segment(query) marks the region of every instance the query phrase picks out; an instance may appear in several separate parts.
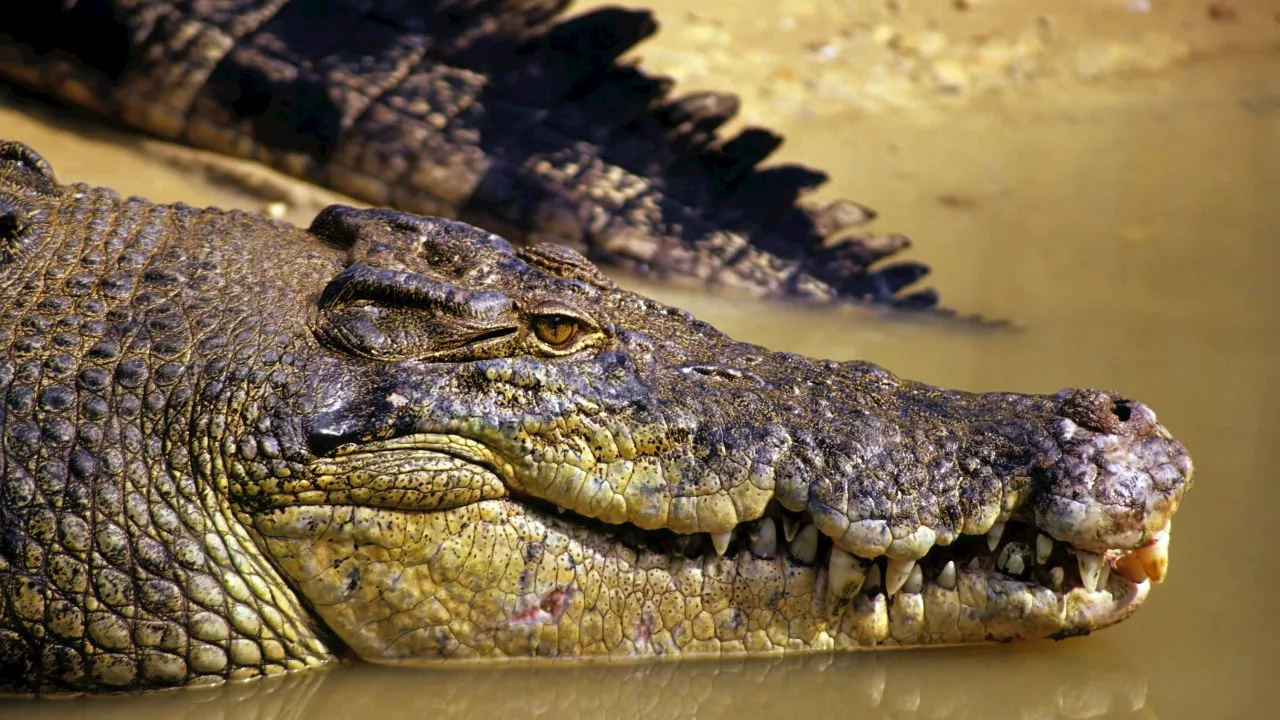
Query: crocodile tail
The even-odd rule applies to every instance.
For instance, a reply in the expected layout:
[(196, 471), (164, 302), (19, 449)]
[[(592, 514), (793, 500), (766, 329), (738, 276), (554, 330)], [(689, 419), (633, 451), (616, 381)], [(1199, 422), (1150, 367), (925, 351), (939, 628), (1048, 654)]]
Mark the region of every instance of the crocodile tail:
[(37, 0), (41, 23), (0, 19), (0, 76), (169, 139), (260, 161), (367, 201), (424, 214), (460, 218), (524, 242), (555, 241), (577, 247), (599, 261), (667, 277), (690, 276), (707, 283), (737, 286), (763, 296), (861, 300), (904, 307), (935, 307), (933, 290), (909, 291), (928, 269), (915, 262), (882, 263), (909, 244), (906, 238), (849, 231), (874, 217), (873, 212), (846, 200), (815, 208), (801, 204), (800, 197), (826, 181), (825, 173), (793, 165), (761, 167), (782, 139), (766, 129), (748, 128), (729, 138), (720, 130), (739, 110), (735, 96), (706, 92), (673, 98), (670, 83), (619, 59), (658, 27), (648, 12), (606, 7), (565, 18), (565, 0), (194, 0), (180, 4), (154, 0)]

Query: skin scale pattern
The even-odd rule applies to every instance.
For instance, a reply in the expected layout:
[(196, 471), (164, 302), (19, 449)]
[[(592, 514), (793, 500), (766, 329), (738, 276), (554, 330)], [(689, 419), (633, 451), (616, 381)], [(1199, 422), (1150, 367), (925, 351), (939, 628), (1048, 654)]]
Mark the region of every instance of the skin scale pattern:
[(27, 15), (0, 18), (0, 78), (159, 136), (238, 157), (247, 157), (379, 206), (463, 220), (518, 242), (549, 240), (576, 248), (598, 262), (674, 279), (742, 288), (758, 295), (816, 300), (853, 299), (908, 308), (935, 307), (933, 290), (907, 290), (928, 271), (916, 262), (879, 263), (908, 245), (903, 236), (850, 232), (874, 213), (846, 200), (808, 209), (796, 199), (825, 181), (826, 174), (798, 166), (759, 167), (782, 139), (768, 130), (753, 127), (726, 139), (717, 130), (737, 113), (737, 98), (715, 92), (670, 98), (671, 82), (617, 61), (629, 48), (655, 31), (656, 23), (647, 12), (609, 8), (563, 19), (565, 0), (192, 0), (31, 0)]
[[(1124, 619), (1145, 597), (1152, 582), (1126, 564), (1141, 559), (1155, 581), (1163, 576), (1169, 520), (1190, 483), (1191, 459), (1144, 405), (1109, 392), (1071, 389), (1049, 396), (962, 393), (911, 382), (868, 363), (819, 361), (736, 342), (685, 312), (619, 289), (582, 256), (553, 244), (515, 250), (501, 238), (461, 223), (388, 211), (330, 206), (305, 230), (252, 214), (156, 205), (85, 185), (59, 186), (46, 162), (22, 144), (0, 146), (0, 679), (10, 692), (108, 691), (218, 682), (317, 666), (347, 654), (375, 662), (676, 657), (927, 645), (1074, 635)], [(1083, 588), (1093, 558), (1114, 571)], [(1033, 564), (1026, 549), (1043, 541), (1051, 551)]]

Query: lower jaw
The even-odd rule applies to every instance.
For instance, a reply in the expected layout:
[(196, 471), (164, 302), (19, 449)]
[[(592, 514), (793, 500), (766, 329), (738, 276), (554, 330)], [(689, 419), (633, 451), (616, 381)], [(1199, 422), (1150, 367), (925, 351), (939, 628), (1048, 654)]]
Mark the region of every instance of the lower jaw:
[(253, 516), (252, 522), (270, 556), (319, 617), (358, 656), (372, 662), (409, 663), (510, 658), (605, 659), (751, 655), (793, 652), (954, 645), (1083, 634), (1123, 620), (1146, 598), (1148, 583), (1135, 584), (1113, 573), (1106, 589), (1093, 593), (1077, 587), (1063, 594), (983, 569), (957, 568), (954, 589), (926, 580), (918, 593), (901, 590), (889, 598), (882, 589), (866, 588), (848, 600), (829, 594), (825, 563), (804, 566), (783, 553), (764, 559), (747, 552), (686, 558), (633, 550), (607, 536), (505, 498), (432, 513), (354, 506), (295, 506)]

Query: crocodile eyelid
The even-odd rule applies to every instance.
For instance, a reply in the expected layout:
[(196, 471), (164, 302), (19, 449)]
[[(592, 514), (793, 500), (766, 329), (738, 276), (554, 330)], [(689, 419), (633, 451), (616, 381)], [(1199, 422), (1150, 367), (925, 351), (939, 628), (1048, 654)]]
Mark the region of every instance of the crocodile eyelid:
[(547, 300), (545, 301), (536, 301), (522, 306), (522, 314), (529, 319), (531, 324), (534, 318), (552, 316), (564, 316), (577, 322), (584, 333), (597, 333), (602, 332), (602, 327), (591, 315), (574, 306), (558, 300)]

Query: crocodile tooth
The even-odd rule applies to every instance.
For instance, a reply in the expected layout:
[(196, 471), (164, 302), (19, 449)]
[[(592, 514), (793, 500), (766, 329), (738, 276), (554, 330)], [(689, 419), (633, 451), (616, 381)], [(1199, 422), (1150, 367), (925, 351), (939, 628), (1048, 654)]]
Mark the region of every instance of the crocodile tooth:
[(867, 571), (865, 579), (863, 583), (863, 588), (867, 590), (869, 595), (878, 593), (882, 585), (882, 575), (879, 564), (873, 562)]
[(1103, 562), (1100, 569), (1097, 587), (1099, 591), (1105, 590), (1111, 573), (1111, 567), (1108, 563)]
[(718, 556), (723, 556), (727, 550), (732, 537), (732, 531), (721, 533), (711, 533), (710, 537)]
[(953, 590), (956, 588), (956, 569), (954, 561), (948, 561), (936, 579), (936, 584), (944, 589)]
[(885, 578), (885, 585), (888, 596), (892, 597), (906, 582), (916, 564), (914, 560), (896, 560), (889, 558), (886, 563)]
[(784, 515), (782, 518), (782, 523), (783, 535), (786, 542), (790, 543), (795, 537), (800, 529), (800, 523), (797, 519)]
[(818, 530), (814, 524), (806, 524), (789, 543), (790, 554), (799, 562), (811, 566), (815, 561), (818, 547)]
[(751, 552), (758, 557), (766, 559), (774, 559), (777, 555), (777, 544), (776, 527), (773, 519), (766, 517), (760, 521), (751, 540)]
[(997, 521), (991, 528), (987, 534), (987, 542), (989, 550), (994, 552), (1000, 541), (1005, 528), (1005, 523)]
[(1053, 550), (1053, 540), (1050, 536), (1043, 534), (1038, 534), (1036, 541), (1035, 560), (1038, 565), (1046, 563)]
[(1049, 572), (1049, 576), (1052, 588), (1056, 591), (1061, 590), (1065, 577), (1065, 572), (1062, 567), (1054, 566)]
[(1166, 528), (1156, 535), (1153, 542), (1134, 551), (1146, 574), (1153, 582), (1158, 583), (1162, 582), (1167, 572), (1168, 562), (1168, 546), (1170, 537), (1167, 525)]
[(1132, 551), (1117, 559), (1114, 564), (1114, 569), (1118, 574), (1135, 583), (1141, 583), (1149, 578), (1142, 563), (1136, 551)]
[(982, 567), (981, 562), (978, 557), (974, 556), (969, 562), (967, 566), (969, 570), (975, 572), (981, 570)]
[(555, 507), (557, 514), (562, 514), (566, 511), (565, 507), (558, 504), (556, 504)]
[(923, 574), (922, 570), (918, 564), (914, 564), (906, 581), (902, 586), (902, 590), (907, 593), (919, 594), (923, 589)]
[(828, 581), (831, 594), (839, 598), (850, 598), (857, 594), (862, 587), (867, 577), (867, 573), (861, 562), (850, 553), (837, 546), (833, 546), (829, 560), (828, 573)]
[(1002, 548), (996, 560), (996, 569), (1011, 576), (1020, 577), (1026, 573), (1031, 562), (1032, 552), (1027, 543), (1019, 541), (1012, 541)]
[(1085, 589), (1092, 592), (1098, 590), (1101, 573), (1102, 558), (1097, 554), (1078, 549), (1076, 554), (1082, 583)]

